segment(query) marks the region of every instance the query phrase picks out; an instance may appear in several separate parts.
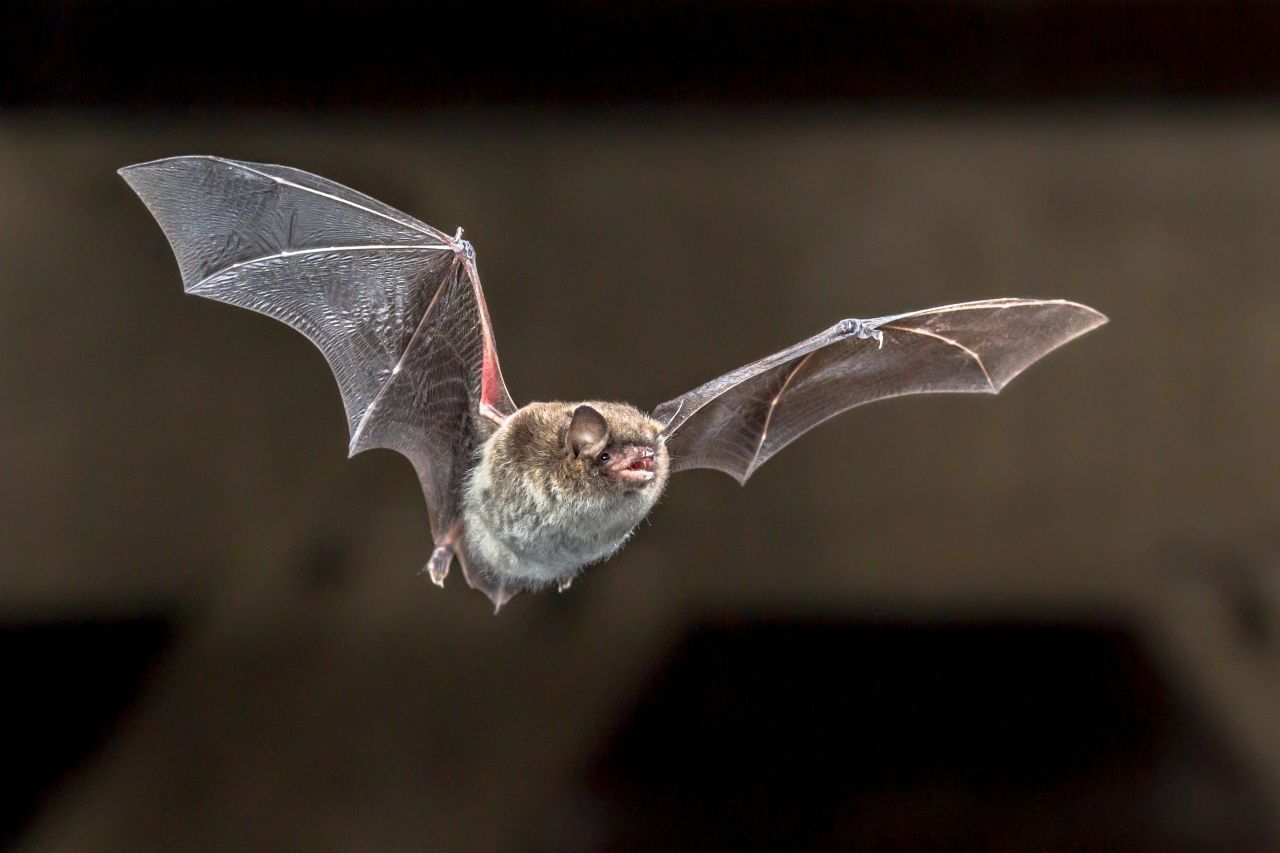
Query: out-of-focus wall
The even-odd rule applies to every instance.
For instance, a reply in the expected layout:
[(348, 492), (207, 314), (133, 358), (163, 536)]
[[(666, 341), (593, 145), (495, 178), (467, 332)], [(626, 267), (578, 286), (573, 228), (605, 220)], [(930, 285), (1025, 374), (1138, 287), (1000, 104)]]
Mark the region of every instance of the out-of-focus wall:
[[(23, 116), (0, 124), (0, 387), (6, 415), (0, 428), (0, 611), (13, 620), (161, 610), (188, 614), (188, 632), (123, 736), (49, 809), (29, 841), (31, 849), (167, 847), (197, 832), (221, 848), (268, 843), (279, 826), (303, 827), (303, 840), (481, 849), (508, 840), (541, 804), (528, 768), (553, 776), (588, 750), (633, 682), (692, 613), (793, 611), (952, 615), (1117, 613), (1144, 633), (1280, 804), (1280, 651), (1241, 655), (1224, 601), (1177, 565), (1189, 549), (1232, 549), (1272, 565), (1262, 607), (1280, 609), (1280, 401), (1272, 391), (1280, 375), (1280, 122), (1244, 115), (848, 116), (780, 111), (752, 117), (640, 114), (547, 123), (518, 113), (339, 122), (234, 116), (189, 120)], [(184, 296), (167, 244), (114, 169), (175, 153), (207, 153), (300, 166), (362, 190), (447, 231), (463, 224), (478, 254), (508, 384), (517, 400), (617, 397), (650, 406), (848, 316), (869, 316), (986, 296), (1065, 296), (1098, 307), (1113, 321), (1020, 376), (1001, 397), (910, 398), (863, 408), (816, 430), (761, 469), (745, 490), (714, 472), (684, 474), (622, 555), (579, 580), (568, 595), (521, 596), (497, 619), (456, 577), (442, 594), (416, 574), (431, 545), (413, 470), (390, 452), (346, 460), (341, 404), (322, 358), (301, 336), (261, 316)], [(318, 741), (350, 757), (342, 779), (308, 769)], [(485, 787), (471, 790), (448, 770), (465, 765)], [(206, 771), (191, 775), (188, 748), (197, 740)], [(529, 705), (531, 687), (571, 699)], [(246, 808), (261, 809), (258, 823), (224, 820)], [(486, 807), (501, 790), (507, 824)]]

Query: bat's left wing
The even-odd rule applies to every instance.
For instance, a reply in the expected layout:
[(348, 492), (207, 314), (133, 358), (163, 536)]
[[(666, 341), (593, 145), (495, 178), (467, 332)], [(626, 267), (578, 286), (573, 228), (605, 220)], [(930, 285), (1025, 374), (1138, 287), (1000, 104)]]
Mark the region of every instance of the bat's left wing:
[(1108, 321), (1104, 315), (1084, 305), (1063, 300), (997, 299), (956, 304), (868, 320), (846, 320), (788, 349), (728, 373), (656, 408), (652, 416), (667, 424), (664, 433), (673, 471), (713, 467), (744, 483), (759, 466), (807, 430), (848, 409), (880, 399), (915, 393), (956, 392), (997, 393), (1014, 377), (1045, 354)]
[[(321, 350), (337, 380), (348, 418), (351, 455), (373, 447), (391, 448), (410, 458), (419, 476), (437, 546), (428, 567), (434, 581), (441, 584), (455, 551), (462, 484), (477, 447), (515, 407), (503, 381), (490, 322), (470, 244), (458, 235), (451, 237), (375, 199), (317, 175), (288, 167), (189, 155), (140, 164), (119, 170), (161, 225), (175, 253), (187, 292), (268, 314), (301, 332)], [(468, 581), (495, 595), (468, 572)]]

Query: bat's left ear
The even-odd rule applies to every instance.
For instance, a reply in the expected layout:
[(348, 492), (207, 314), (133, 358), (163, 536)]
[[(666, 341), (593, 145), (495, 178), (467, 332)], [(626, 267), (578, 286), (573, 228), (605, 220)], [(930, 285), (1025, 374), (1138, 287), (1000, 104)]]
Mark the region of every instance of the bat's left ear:
[(608, 441), (608, 427), (605, 418), (595, 409), (587, 405), (581, 405), (575, 410), (565, 438), (566, 451), (576, 458), (584, 456), (590, 459), (595, 458), (605, 447)]

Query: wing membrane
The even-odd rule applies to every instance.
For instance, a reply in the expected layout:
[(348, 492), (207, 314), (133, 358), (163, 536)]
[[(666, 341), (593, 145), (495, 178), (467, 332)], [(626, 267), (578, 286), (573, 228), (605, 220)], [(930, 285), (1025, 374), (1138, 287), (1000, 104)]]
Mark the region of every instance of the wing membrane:
[(908, 394), (951, 392), (997, 393), (1022, 370), (1060, 345), (1106, 322), (1106, 317), (1086, 306), (1063, 300), (998, 299), (958, 304), (866, 320), (846, 320), (782, 352), (735, 370), (657, 408), (653, 417), (668, 422), (665, 433), (673, 471), (702, 467), (722, 470), (744, 483), (770, 457), (808, 430), (847, 409), (877, 400)]
[(179, 157), (123, 168), (121, 174), (149, 208), (172, 243), (186, 291), (267, 314), (299, 330), (321, 350), (337, 379), (347, 416), (353, 454), (372, 447), (390, 447), (411, 458), (420, 477), (438, 540), (456, 517), (458, 487), (472, 448), (493, 426), (481, 413), (502, 417), (516, 410), (501, 378), (492, 333), (470, 246), (374, 199), (326, 179), (293, 168), (208, 157)]

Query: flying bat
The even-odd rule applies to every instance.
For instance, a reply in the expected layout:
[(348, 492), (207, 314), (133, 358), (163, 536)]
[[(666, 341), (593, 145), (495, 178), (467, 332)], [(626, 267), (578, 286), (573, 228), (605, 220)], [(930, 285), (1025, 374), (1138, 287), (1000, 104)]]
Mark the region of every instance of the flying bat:
[(186, 292), (258, 311), (296, 328), (320, 349), (337, 379), (348, 421), (351, 455), (380, 446), (406, 455), (416, 469), (426, 500), (434, 548), (424, 570), (442, 586), (456, 556), (468, 585), (485, 593), (498, 610), (517, 592), (555, 586), (563, 591), (585, 566), (607, 559), (623, 545), (663, 492), (671, 473), (693, 468), (720, 469), (742, 483), (787, 444), (823, 421), (852, 407), (898, 395), (943, 392), (997, 393), (1031, 363), (1108, 319), (1088, 306), (1060, 299), (990, 299), (839, 323), (781, 352), (739, 368), (658, 406), (650, 415), (626, 403), (597, 401), (515, 404), (504, 382), (472, 245), (458, 232), (448, 235), (364, 194), (302, 170), (207, 156), (181, 156), (125, 167), (119, 172), (156, 218), (174, 250)]

